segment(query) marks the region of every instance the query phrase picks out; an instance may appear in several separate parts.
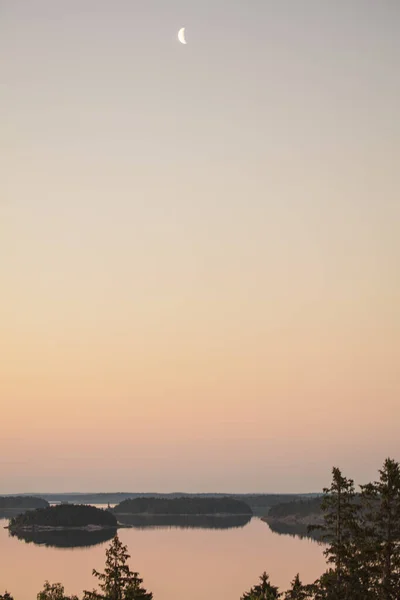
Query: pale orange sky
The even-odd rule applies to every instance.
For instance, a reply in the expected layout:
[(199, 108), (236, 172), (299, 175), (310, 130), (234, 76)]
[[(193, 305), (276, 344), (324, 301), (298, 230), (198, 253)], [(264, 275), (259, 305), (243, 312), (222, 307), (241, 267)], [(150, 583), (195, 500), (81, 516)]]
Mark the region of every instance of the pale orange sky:
[[(0, 440), (0, 493), (27, 491), (317, 491), (328, 482), (334, 464), (361, 483), (373, 477), (387, 454), (399, 459), (400, 381), (400, 78), (400, 6), (389, 0), (328, 3), (253, 1), (248, 11), (240, 1), (194, 2), (150, 0), (145, 3), (96, 1), (4, 0), (0, 6), (0, 150), (2, 170), (0, 181), (0, 393), (2, 430)], [(185, 24), (188, 46), (178, 45), (175, 34)]]

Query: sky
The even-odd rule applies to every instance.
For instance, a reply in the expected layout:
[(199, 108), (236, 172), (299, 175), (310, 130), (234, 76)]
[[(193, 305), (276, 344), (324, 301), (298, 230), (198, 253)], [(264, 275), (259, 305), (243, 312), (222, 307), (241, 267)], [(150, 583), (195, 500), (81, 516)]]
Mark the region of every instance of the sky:
[[(399, 460), (400, 382), (400, 35), (399, 0), (303, 0), (57, 0), (0, 0), (0, 412), (0, 493), (67, 491), (316, 492), (329, 483), (333, 465), (360, 484), (372, 480), (387, 455)], [(179, 28), (186, 27), (187, 46), (177, 42)]]

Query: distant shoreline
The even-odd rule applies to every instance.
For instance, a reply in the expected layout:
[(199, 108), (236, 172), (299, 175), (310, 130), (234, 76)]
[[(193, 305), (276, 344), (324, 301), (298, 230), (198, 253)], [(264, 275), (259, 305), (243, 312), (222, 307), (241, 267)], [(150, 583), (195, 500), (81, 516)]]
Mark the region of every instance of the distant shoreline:
[(74, 530), (81, 531), (88, 531), (111, 530), (115, 530), (119, 527), (118, 523), (116, 526), (106, 525), (94, 525), (90, 524), (83, 526), (55, 526), (35, 525), (31, 525), (13, 526), (9, 525), (3, 528), (8, 529), (11, 533), (26, 532), (34, 532), (57, 531), (70, 531)]
[(268, 524), (281, 523), (289, 525), (302, 525), (306, 526), (313, 525), (318, 525), (322, 524), (323, 520), (320, 514), (315, 513), (302, 517), (294, 514), (280, 517), (265, 516), (260, 519)]
[(146, 517), (152, 518), (163, 517), (183, 517), (181, 516), (190, 517), (222, 517), (245, 516), (254, 516), (249, 513), (229, 513), (231, 512), (222, 513), (160, 513), (145, 512), (137, 513), (133, 513), (125, 512), (123, 513), (111, 511), (117, 517), (123, 516)]

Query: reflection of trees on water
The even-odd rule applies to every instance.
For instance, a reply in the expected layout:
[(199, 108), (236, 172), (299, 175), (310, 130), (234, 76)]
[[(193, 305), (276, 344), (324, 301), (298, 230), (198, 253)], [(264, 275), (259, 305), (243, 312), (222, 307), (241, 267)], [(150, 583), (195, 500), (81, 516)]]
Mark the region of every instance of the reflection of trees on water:
[(249, 523), (252, 517), (249, 515), (232, 515), (226, 516), (204, 515), (117, 515), (118, 519), (120, 523), (131, 527), (143, 529), (148, 528), (182, 528), (187, 529), (191, 528), (218, 529), (230, 529), (243, 527)]
[(113, 538), (117, 531), (117, 529), (109, 528), (94, 531), (78, 530), (37, 531), (28, 531), (10, 532), (11, 536), (16, 537), (20, 540), (29, 543), (51, 547), (63, 548), (82, 547), (89, 547), (103, 543)]
[(302, 539), (307, 538), (311, 540), (321, 542), (320, 535), (321, 535), (319, 531), (308, 532), (308, 528), (307, 525), (299, 524), (290, 524), (279, 521), (268, 521), (267, 524), (273, 533), (280, 535), (288, 535), (294, 537), (298, 537)]
[[(139, 529), (162, 528), (179, 528), (228, 529), (244, 527), (251, 520), (251, 516), (244, 515), (228, 516), (209, 516), (201, 515), (197, 516), (175, 515), (140, 516), (136, 515), (119, 515), (121, 525)], [(111, 541), (118, 529), (108, 528), (94, 531), (63, 529), (65, 530), (39, 531), (27, 531), (9, 532), (9, 535), (27, 543), (58, 548), (88, 547)]]

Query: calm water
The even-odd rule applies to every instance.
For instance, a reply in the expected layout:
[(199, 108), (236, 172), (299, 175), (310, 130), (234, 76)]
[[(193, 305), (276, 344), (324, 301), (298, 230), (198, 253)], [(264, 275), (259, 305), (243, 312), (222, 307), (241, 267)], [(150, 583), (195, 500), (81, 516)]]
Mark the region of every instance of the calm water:
[[(298, 571), (305, 582), (312, 582), (323, 570), (325, 565), (321, 547), (313, 541), (274, 533), (259, 518), (253, 518), (248, 524), (228, 529), (158, 527), (119, 529), (119, 535), (123, 543), (127, 545), (131, 555), (130, 566), (132, 570), (137, 570), (144, 579), (144, 585), (153, 592), (156, 600), (203, 600), (212, 593), (213, 597), (223, 600), (239, 600), (242, 593), (256, 583), (259, 575), (265, 570), (270, 574), (273, 583), (285, 589)], [(4, 527), (9, 521), (2, 519), (0, 523), (0, 594), (7, 588), (14, 596), (15, 600), (34, 600), (46, 579), (64, 584), (67, 594), (81, 594), (83, 589), (91, 589), (96, 585), (91, 573), (93, 568), (103, 570), (107, 540), (88, 547), (64, 548), (27, 543), (9, 535)]]

